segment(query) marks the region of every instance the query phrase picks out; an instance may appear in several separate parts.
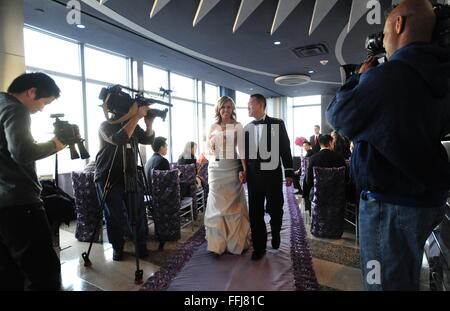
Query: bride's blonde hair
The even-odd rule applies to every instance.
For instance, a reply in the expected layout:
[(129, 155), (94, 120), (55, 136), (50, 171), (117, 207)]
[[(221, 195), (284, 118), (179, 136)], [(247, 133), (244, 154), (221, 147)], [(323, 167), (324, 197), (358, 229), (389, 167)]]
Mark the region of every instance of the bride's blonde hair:
[(220, 114), (220, 109), (228, 102), (230, 102), (232, 107), (232, 114), (231, 118), (234, 120), (236, 120), (236, 107), (234, 101), (231, 97), (227, 96), (224, 96), (220, 97), (216, 105), (215, 110), (215, 117), (217, 124), (221, 124), (222, 120), (222, 118)]

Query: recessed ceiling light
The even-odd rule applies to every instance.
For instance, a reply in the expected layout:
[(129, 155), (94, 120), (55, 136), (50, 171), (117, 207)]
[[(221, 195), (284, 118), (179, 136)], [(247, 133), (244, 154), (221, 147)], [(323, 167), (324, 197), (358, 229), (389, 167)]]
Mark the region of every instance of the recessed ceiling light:
[(322, 60), (319, 62), (323, 65), (327, 65), (328, 64), (328, 60)]
[(276, 41), (272, 44), (277, 45), (281, 45), (281, 42), (280, 41)]
[(253, 88), (249, 88), (250, 91), (253, 91)]
[(314, 70), (309, 70), (308, 73), (310, 74), (314, 74), (315, 73)]
[(85, 25), (81, 24), (76, 24), (76, 27), (80, 29), (84, 29), (87, 27)]

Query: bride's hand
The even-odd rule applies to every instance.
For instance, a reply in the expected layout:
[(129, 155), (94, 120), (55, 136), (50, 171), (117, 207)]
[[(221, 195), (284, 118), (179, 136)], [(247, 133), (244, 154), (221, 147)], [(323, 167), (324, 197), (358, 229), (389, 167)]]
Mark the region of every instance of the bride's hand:
[(245, 184), (246, 182), (246, 175), (247, 175), (246, 171), (240, 171), (239, 174), (239, 179), (241, 183), (241, 184)]

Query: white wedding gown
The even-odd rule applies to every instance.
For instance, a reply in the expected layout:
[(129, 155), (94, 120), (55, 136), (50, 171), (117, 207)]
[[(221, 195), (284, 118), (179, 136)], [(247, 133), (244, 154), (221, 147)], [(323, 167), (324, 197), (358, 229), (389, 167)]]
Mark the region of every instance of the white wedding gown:
[(214, 157), (209, 158), (208, 174), (209, 192), (204, 220), (208, 245), (208, 250), (217, 254), (221, 254), (227, 251), (233, 254), (240, 254), (249, 247), (250, 227), (247, 204), (244, 189), (239, 180), (239, 174), (240, 160), (230, 159), (221, 159), (216, 161)]

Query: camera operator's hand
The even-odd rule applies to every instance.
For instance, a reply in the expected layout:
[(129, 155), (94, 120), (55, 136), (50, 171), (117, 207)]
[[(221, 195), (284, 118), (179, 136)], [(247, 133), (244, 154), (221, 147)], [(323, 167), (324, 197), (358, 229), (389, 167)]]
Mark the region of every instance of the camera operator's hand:
[(56, 148), (56, 152), (60, 152), (59, 151), (64, 149), (67, 146), (61, 142), (57, 137), (55, 137), (51, 140), (54, 142)]
[(150, 109), (148, 106), (143, 106), (139, 107), (137, 112), (136, 115), (139, 119), (140, 119), (146, 116), (147, 114)]
[(375, 67), (378, 66), (378, 59), (372, 56), (370, 56), (364, 61), (359, 70), (359, 73), (362, 74)]

